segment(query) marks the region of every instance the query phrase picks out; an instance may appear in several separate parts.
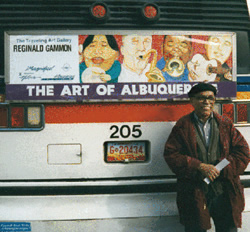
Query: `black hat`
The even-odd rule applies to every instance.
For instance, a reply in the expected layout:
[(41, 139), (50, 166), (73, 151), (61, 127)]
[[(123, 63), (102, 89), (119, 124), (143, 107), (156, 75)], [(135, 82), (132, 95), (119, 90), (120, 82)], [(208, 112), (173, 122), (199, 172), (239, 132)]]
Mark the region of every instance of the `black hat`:
[(199, 83), (193, 86), (189, 92), (188, 91), (188, 95), (191, 99), (191, 97), (194, 97), (194, 95), (200, 92), (207, 91), (212, 91), (216, 97), (217, 91), (217, 90), (213, 85), (206, 83), (202, 82), (200, 83)]

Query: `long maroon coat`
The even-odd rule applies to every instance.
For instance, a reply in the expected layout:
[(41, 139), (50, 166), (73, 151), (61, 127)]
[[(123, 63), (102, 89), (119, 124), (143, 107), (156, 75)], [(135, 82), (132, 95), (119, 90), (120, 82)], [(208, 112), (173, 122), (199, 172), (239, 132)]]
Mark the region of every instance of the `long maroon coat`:
[[(197, 225), (206, 230), (211, 228), (209, 211), (206, 206), (206, 199), (201, 187), (198, 184), (196, 177), (197, 170), (201, 162), (198, 159), (196, 137), (192, 113), (183, 117), (177, 122), (172, 131), (165, 146), (164, 157), (171, 170), (177, 175), (177, 205), (179, 210), (180, 222), (185, 225)], [(234, 126), (231, 120), (214, 112), (214, 116), (218, 123), (220, 136), (221, 154), (221, 159), (226, 158), (231, 162), (220, 174), (223, 177), (226, 184), (226, 191), (229, 196), (232, 208), (233, 219), (236, 227), (241, 227), (241, 214), (245, 207), (243, 187), (240, 182), (239, 175), (243, 174), (249, 162), (249, 148), (247, 143), (244, 138)]]

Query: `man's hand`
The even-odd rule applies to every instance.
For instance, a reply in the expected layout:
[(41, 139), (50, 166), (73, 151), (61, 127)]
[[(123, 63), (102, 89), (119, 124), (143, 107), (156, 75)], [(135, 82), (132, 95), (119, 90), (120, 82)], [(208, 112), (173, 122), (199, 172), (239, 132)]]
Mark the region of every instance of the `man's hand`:
[(212, 181), (213, 181), (220, 175), (220, 171), (213, 165), (201, 163), (199, 167), (199, 171), (206, 177), (207, 177)]

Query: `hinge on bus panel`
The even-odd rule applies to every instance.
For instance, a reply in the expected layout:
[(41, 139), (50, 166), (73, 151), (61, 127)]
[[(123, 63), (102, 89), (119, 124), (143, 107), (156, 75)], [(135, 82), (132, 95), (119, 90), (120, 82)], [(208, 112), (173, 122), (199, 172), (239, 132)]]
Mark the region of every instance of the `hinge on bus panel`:
[(82, 145), (80, 144), (63, 143), (61, 144), (48, 144), (47, 147), (47, 161), (49, 165), (70, 165), (75, 164), (75, 165), (83, 163), (82, 162)]
[(127, 157), (125, 160), (124, 158), (124, 163), (130, 163), (130, 161)]

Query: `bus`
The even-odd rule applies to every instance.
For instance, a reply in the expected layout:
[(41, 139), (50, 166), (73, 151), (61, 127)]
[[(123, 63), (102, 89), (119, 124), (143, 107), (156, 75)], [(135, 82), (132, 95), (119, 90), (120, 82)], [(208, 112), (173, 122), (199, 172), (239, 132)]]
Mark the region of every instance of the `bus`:
[[(218, 88), (218, 94), (215, 110), (231, 119), (250, 144), (250, 35), (249, 6), (246, 0), (155, 0), (122, 1), (116, 0), (97, 1), (93, 0), (21, 0), (1, 0), (0, 8), (0, 148), (0, 231), (30, 231), (35, 232), (82, 231), (86, 232), (113, 231), (183, 231), (183, 227), (179, 222), (176, 200), (176, 178), (167, 165), (163, 156), (165, 144), (174, 124), (181, 116), (190, 113), (193, 109), (189, 102), (187, 94), (191, 87), (199, 82), (209, 82)], [(245, 189), (245, 207), (241, 231), (247, 231), (249, 227), (250, 211), (250, 166), (240, 178)]]

